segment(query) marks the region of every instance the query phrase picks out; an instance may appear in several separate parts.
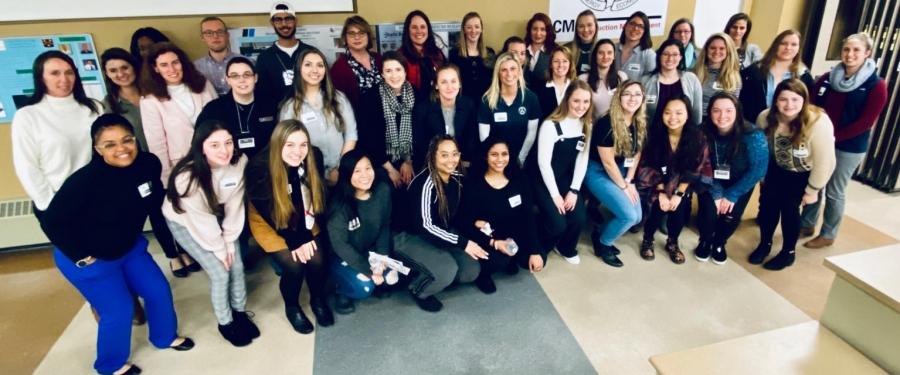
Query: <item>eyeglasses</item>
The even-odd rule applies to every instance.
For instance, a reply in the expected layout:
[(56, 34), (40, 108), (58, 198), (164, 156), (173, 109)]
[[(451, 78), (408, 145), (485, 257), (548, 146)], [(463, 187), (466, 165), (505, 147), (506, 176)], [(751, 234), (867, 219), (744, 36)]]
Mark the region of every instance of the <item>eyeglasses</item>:
[(99, 147), (105, 151), (111, 151), (117, 148), (120, 144), (126, 146), (131, 146), (135, 145), (136, 141), (135, 137), (130, 136), (123, 138), (124, 139), (120, 142), (109, 141), (104, 143)]
[(289, 16), (287, 17), (272, 17), (272, 22), (276, 24), (281, 23), (291, 23), (295, 22), (296, 18), (293, 16)]
[(357, 38), (365, 36), (369, 35), (365, 32), (359, 31), (361, 32), (353, 31), (348, 31), (345, 35), (349, 38)]
[(203, 36), (208, 38), (215, 37), (223, 37), (227, 35), (229, 33), (225, 30), (206, 30), (208, 31), (203, 31), (202, 34)]
[(256, 73), (250, 72), (246, 72), (242, 74), (231, 74), (227, 75), (227, 78), (230, 79), (237, 80), (242, 78), (245, 79), (249, 79), (247, 80), (254, 78), (255, 74)]
[(626, 26), (642, 30), (646, 28), (642, 23), (632, 22), (628, 22), (626, 25)]

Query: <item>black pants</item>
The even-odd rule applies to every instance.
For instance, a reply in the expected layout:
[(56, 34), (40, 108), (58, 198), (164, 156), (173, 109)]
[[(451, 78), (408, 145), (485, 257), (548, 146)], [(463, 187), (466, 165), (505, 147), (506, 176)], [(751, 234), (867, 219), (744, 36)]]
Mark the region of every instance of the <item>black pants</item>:
[(760, 234), (761, 244), (771, 244), (777, 224), (781, 221), (783, 239), (782, 250), (794, 250), (799, 236), (800, 226), (800, 204), (808, 182), (810, 172), (792, 172), (784, 169), (775, 164), (774, 160), (770, 159), (768, 170), (761, 188), (759, 219)]
[(650, 203), (649, 211), (649, 216), (644, 226), (643, 240), (652, 241), (655, 233), (659, 227), (664, 217), (666, 218), (666, 223), (669, 240), (677, 240), (686, 223), (690, 213), (691, 207), (691, 194), (689, 193), (683, 197), (681, 202), (675, 211), (670, 211), (664, 212), (660, 209), (658, 201), (654, 201)]
[(538, 224), (539, 228), (539, 236), (542, 247), (541, 252), (547, 254), (555, 247), (564, 257), (572, 257), (577, 255), (576, 247), (586, 218), (586, 211), (584, 199), (579, 196), (573, 210), (560, 215), (548, 191), (542, 186), (537, 188), (536, 203), (541, 213)]
[(700, 243), (709, 243), (716, 247), (723, 246), (736, 230), (741, 222), (741, 218), (752, 194), (752, 190), (742, 196), (735, 202), (731, 212), (720, 216), (717, 212), (717, 207), (713, 198), (709, 192), (698, 194), (698, 225), (700, 233)]
[(281, 269), (281, 277), (279, 283), (279, 288), (286, 307), (299, 307), (299, 299), (304, 279), (308, 284), (311, 299), (324, 298), (326, 285), (327, 267), (325, 252), (327, 247), (317, 239), (318, 248), (313, 257), (304, 264), (298, 261), (293, 261), (290, 248), (269, 254)]

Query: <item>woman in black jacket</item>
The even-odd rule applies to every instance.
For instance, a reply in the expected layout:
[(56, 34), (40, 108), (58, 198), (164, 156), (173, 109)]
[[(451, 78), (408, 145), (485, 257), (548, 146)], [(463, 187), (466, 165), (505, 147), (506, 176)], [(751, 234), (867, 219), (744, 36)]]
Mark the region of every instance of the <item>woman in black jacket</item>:
[(803, 64), (800, 43), (802, 39), (800, 33), (794, 30), (785, 30), (776, 37), (764, 55), (761, 61), (748, 67), (741, 71), (742, 88), (740, 94), (740, 100), (743, 108), (745, 120), (755, 123), (759, 114), (773, 103), (775, 87), (784, 80), (793, 78), (800, 79), (811, 93), (815, 82), (807, 67)]
[[(53, 256), (58, 269), (79, 291), (102, 318), (98, 323), (98, 353), (93, 367), (101, 374), (139, 374), (141, 369), (127, 362), (130, 354), (133, 306), (132, 291), (144, 300), (150, 332), (149, 339), (156, 348), (170, 348), (181, 351), (189, 350), (195, 345), (191, 339), (177, 336), (177, 324), (171, 290), (165, 277), (147, 250), (148, 242), (141, 232), (150, 212), (161, 205), (164, 193), (160, 179), (161, 163), (154, 154), (139, 151), (132, 125), (121, 115), (106, 113), (93, 122), (91, 132), (95, 154), (89, 164), (77, 171), (65, 181), (44, 213), (41, 222), (42, 228), (54, 245)], [(97, 189), (97, 183), (103, 183), (103, 189)]]
[(449, 135), (455, 138), (459, 145), (463, 160), (470, 161), (474, 157), (478, 132), (477, 113), (474, 102), (468, 97), (460, 94), (460, 73), (457, 66), (452, 65), (443, 65), (437, 72), (435, 92), (432, 96), (432, 100), (418, 102), (414, 109), (413, 150), (413, 164), (414, 170), (419, 171), (424, 167), (427, 148), (431, 139), (438, 135)]

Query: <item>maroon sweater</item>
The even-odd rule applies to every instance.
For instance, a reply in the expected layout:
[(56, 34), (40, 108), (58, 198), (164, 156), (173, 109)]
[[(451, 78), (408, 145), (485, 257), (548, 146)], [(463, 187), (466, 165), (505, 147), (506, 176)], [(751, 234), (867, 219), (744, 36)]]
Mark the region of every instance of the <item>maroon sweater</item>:
[[(867, 147), (868, 136), (867, 132), (872, 128), (887, 102), (887, 87), (884, 80), (880, 80), (870, 90), (862, 108), (857, 109), (858, 117), (848, 122), (844, 120), (844, 114), (848, 98), (852, 92), (844, 93), (829, 89), (821, 104), (834, 125), (834, 131), (835, 141), (838, 146), (845, 144), (849, 147), (837, 147), (840, 149), (853, 148), (849, 151), (856, 152), (856, 143), (864, 143)], [(819, 93), (829, 74), (824, 74), (817, 80), (812, 95)], [(866, 139), (855, 139), (862, 136)], [(862, 150), (857, 152), (866, 152)]]

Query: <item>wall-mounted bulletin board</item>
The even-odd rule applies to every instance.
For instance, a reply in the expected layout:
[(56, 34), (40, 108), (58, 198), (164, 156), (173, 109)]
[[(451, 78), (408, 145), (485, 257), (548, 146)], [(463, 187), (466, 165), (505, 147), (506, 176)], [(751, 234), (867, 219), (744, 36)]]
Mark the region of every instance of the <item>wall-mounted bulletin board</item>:
[(32, 67), (35, 58), (46, 50), (59, 50), (69, 55), (74, 61), (77, 68), (87, 95), (101, 101), (105, 95), (105, 88), (100, 70), (100, 62), (91, 34), (75, 34), (73, 35), (53, 35), (21, 37), (0, 38), (0, 123), (10, 123), (17, 108), (24, 106), (34, 91)]

